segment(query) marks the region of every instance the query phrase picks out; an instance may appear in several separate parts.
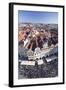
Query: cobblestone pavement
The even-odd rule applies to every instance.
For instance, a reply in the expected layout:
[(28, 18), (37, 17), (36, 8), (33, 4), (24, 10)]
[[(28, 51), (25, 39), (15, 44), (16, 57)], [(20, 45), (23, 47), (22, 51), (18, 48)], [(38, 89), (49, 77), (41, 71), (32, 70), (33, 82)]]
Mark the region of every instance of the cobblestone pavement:
[(54, 60), (45, 64), (41, 65), (29, 66), (22, 65), (24, 66), (20, 65), (20, 62), (19, 64), (18, 77), (18, 79), (31, 78), (43, 78), (56, 77), (58, 76), (58, 59), (57, 59), (55, 60)]

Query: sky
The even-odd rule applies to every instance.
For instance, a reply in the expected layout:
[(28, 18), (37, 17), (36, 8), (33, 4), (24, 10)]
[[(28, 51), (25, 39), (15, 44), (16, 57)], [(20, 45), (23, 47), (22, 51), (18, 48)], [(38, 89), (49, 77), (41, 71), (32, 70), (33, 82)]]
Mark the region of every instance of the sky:
[(38, 23), (51, 24), (58, 24), (58, 13), (56, 12), (51, 12), (37, 11), (27, 11), (19, 10), (18, 13), (18, 23)]

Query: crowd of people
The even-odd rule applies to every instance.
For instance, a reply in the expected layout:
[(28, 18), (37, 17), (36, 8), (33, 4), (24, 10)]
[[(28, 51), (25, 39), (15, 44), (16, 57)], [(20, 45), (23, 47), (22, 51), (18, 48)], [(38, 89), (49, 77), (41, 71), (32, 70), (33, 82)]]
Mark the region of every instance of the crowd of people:
[[(47, 55), (46, 57), (41, 55), (41, 54), (45, 55), (43, 54), (45, 53), (41, 53), (43, 49), (50, 48), (53, 46), (56, 46), (54, 45), (58, 44), (58, 36), (57, 32), (56, 32), (53, 30), (46, 30), (41, 28), (37, 28), (33, 27), (35, 28), (29, 26), (27, 29), (27, 27), (23, 27), (20, 31), (19, 29), (18, 36), (18, 60), (20, 61), (19, 64), (19, 79), (23, 78), (23, 76), (27, 78), (47, 77), (54, 77), (58, 75), (57, 71), (58, 69), (57, 70), (58, 59), (51, 61), (53, 62), (48, 62), (47, 64), (47, 60), (45, 60), (54, 55), (52, 53), (57, 51), (57, 53), (54, 53), (57, 54), (58, 52), (57, 50), (58, 48), (57, 47), (52, 50), (51, 55), (52, 56), (48, 55), (50, 56), (48, 57)], [(33, 65), (28, 65), (28, 62), (26, 66), (26, 62), (24, 66), (22, 63), (23, 63), (22, 60), (25, 61), (31, 61), (31, 62), (30, 64), (35, 61), (35, 66)], [(58, 55), (55, 55), (56, 56)]]

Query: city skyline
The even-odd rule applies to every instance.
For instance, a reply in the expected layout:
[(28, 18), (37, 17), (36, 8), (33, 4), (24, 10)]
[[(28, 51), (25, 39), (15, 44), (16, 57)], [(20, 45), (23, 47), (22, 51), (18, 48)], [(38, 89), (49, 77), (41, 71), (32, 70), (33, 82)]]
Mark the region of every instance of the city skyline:
[(56, 12), (51, 12), (37, 11), (27, 11), (19, 10), (18, 13), (18, 21), (19, 25), (21, 23), (38, 23), (51, 24), (58, 24), (58, 13)]

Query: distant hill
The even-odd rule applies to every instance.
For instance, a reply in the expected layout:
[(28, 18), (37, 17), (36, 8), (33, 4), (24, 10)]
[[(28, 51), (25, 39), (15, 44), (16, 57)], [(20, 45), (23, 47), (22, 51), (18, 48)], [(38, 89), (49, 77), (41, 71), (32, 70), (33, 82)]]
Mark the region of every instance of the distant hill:
[(47, 30), (53, 29), (54, 30), (58, 30), (58, 24), (48, 24), (36, 23), (21, 23), (17, 26), (20, 28), (25, 27), (30, 27), (41, 28)]

